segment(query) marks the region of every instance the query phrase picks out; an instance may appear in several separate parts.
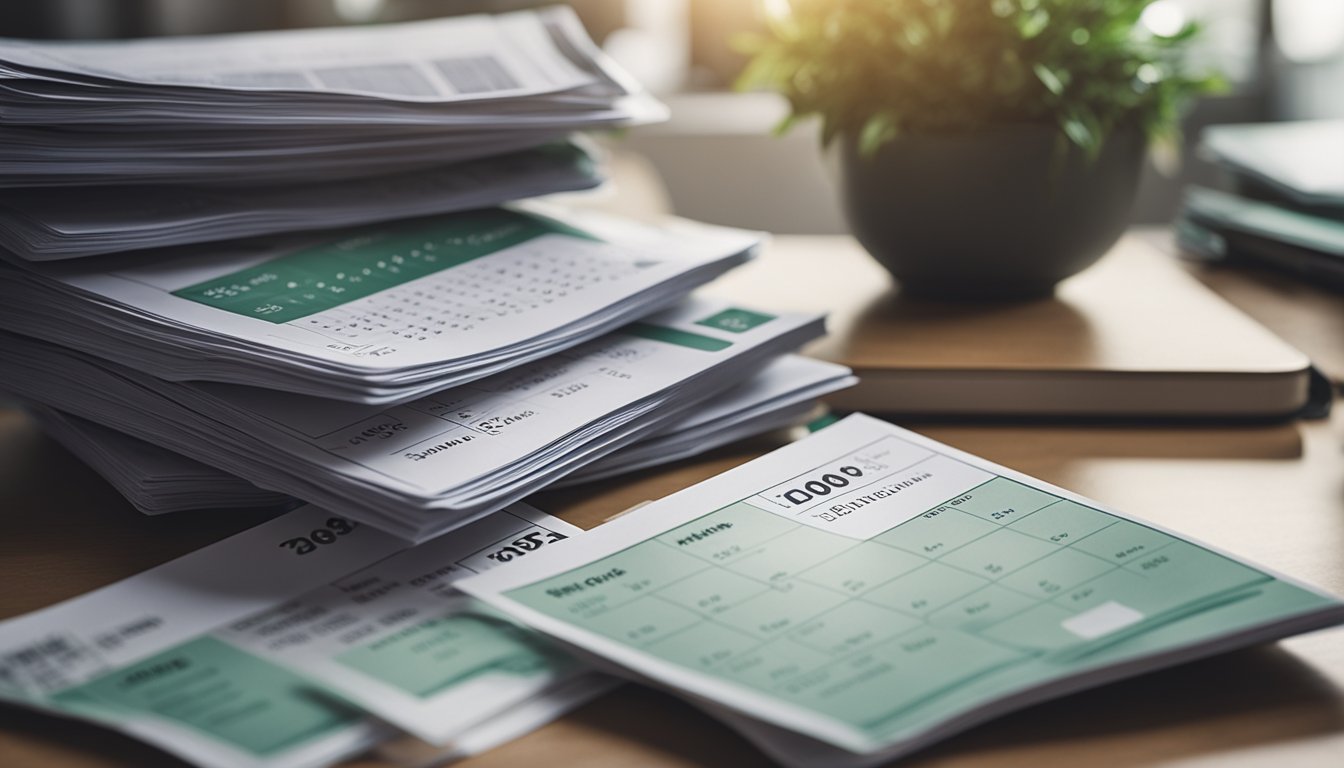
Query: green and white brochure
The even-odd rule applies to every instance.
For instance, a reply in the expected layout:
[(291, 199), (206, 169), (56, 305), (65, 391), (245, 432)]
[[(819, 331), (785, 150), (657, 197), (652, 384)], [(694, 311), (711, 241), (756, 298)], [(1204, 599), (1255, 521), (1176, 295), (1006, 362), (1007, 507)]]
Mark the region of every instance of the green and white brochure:
[(259, 239), (112, 257), (92, 266), (76, 261), (5, 269), (9, 280), (0, 281), (0, 320), (9, 329), (126, 364), (162, 379), (220, 381), (365, 403), (397, 403), (508, 369), (601, 335), (678, 301), (697, 286), (748, 260), (761, 240), (759, 233), (679, 222), (656, 227), (605, 215), (520, 204), (347, 229), (336, 233)]
[[(784, 355), (748, 379), (681, 416), (661, 429), (588, 465), (561, 482), (570, 484), (625, 473), (694, 456), (738, 439), (799, 423), (816, 407), (817, 398), (857, 382), (846, 367), (796, 355)], [(260, 488), (240, 478), (126, 434), (53, 409), (30, 405), (29, 411), (47, 432), (108, 480), (144, 514), (202, 511), (207, 509), (290, 508), (294, 503), (290, 497)]]
[(235, 622), (215, 633), (216, 638), (324, 685), (356, 705), (432, 744), (447, 745), (508, 709), (559, 686), (604, 690), (609, 684), (545, 639), (454, 590), (455, 581), (551, 548), (581, 532), (577, 527), (517, 504), (509, 511), (489, 516), (453, 534), (432, 539), (267, 611)]
[(389, 720), (428, 737), (450, 756), (478, 750), (543, 724), (610, 684), (597, 676), (580, 677), (578, 665), (542, 640), (498, 617), (468, 614), (466, 602), (450, 588), (455, 578), (549, 548), (577, 533), (577, 529), (518, 504), (428, 546), (412, 548), (404, 540), (307, 506), (194, 553), (83, 596), (0, 624), (0, 699), (110, 726), (205, 766), (293, 768), (328, 764), (396, 734)]
[(459, 587), (543, 632), (709, 705), (752, 720), (744, 731), (785, 762), (869, 763), (902, 754), (985, 718), (1036, 700), (1215, 652), (1344, 622), (1344, 605), (1326, 594), (1068, 492), (864, 415), (855, 415), (787, 447), (603, 525), (568, 547), (462, 582)]
[(820, 317), (787, 313), (746, 333), (730, 333), (694, 325), (695, 321), (722, 309), (721, 302), (694, 299), (572, 349), (474, 383), (439, 392), (401, 406), (375, 407), (254, 389), (197, 389), (201, 412), (226, 420), (244, 419), (276, 434), (275, 445), (362, 482), (404, 488), (416, 494), (444, 493), (484, 478), (490, 486), (502, 484), (492, 474), (604, 418), (623, 412), (632, 415), (647, 410), (652, 399), (690, 391), (690, 380), (769, 347), (782, 352), (821, 334)]
[(250, 481), (409, 538), (425, 540), (501, 508), (598, 459), (659, 430), (707, 403), (713, 396), (749, 379), (776, 358), (824, 334), (822, 317), (785, 312), (749, 329), (726, 330), (697, 323), (734, 307), (724, 302), (692, 297), (677, 306), (545, 359), (398, 406), (362, 405), (255, 388), (163, 381), (131, 367), (102, 362), (23, 336), (5, 335), (0, 347), (0, 366), (8, 366), (6, 385), (14, 396), (42, 403), (108, 426)]
[(500, 208), (441, 215), (433, 218), (368, 226), (332, 242), (310, 237), (311, 244), (247, 251), (219, 249), (195, 258), (169, 257), (129, 264), (114, 271), (72, 265), (59, 275), (71, 286), (193, 326), (315, 358), (335, 361), (376, 371), (470, 359), (488, 355), (582, 320), (589, 314), (704, 263), (750, 247), (752, 240), (744, 233), (659, 238), (642, 231), (626, 242), (585, 216)]

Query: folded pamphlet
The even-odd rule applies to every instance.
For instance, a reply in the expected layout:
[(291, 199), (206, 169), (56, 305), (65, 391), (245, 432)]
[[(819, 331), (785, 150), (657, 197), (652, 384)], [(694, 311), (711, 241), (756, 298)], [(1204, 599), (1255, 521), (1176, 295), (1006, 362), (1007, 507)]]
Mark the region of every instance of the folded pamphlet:
[[(1344, 603), (1292, 580), (1065, 491), (866, 416), (855, 415), (764, 457), (583, 533), (520, 504), (419, 546), (308, 506), (128, 580), (0, 624), (0, 699), (117, 728), (204, 766), (298, 767), (328, 763), (386, 741), (381, 753), (406, 764), (424, 765), (491, 747), (550, 720), (614, 684), (576, 658), (679, 693), (735, 727), (785, 765), (867, 766), (885, 762), (999, 714), (1086, 687), (1238, 647), (1344, 622)], [(394, 727), (414, 735), (422, 745), (395, 739)]]
[(0, 345), (0, 386), (20, 399), (64, 411), (150, 442), (273, 490), (416, 540), (435, 536), (509, 504), (685, 416), (717, 394), (753, 376), (772, 361), (824, 333), (820, 315), (771, 315), (719, 302), (694, 298), (581, 346), (468, 385), (447, 390), (396, 407), (366, 406), (240, 386), (167, 382), (136, 370), (26, 337), (5, 334)]
[(141, 513), (151, 515), (187, 512), (211, 512), (246, 509), (286, 511), (302, 504), (284, 493), (261, 489), (253, 484), (177, 453), (86, 420), (41, 405), (32, 405), (29, 411), (49, 435), (105, 479)]
[[(790, 355), (773, 362), (748, 381), (731, 389), (657, 432), (588, 465), (558, 484), (567, 484), (617, 475), (693, 456), (744, 437), (794, 425), (814, 411), (818, 397), (853, 384), (856, 379), (842, 366)], [(43, 428), (72, 452), (95, 469), (141, 512), (151, 515), (189, 511), (254, 508), (284, 510), (300, 504), (290, 496), (261, 489), (247, 481), (165, 449), (83, 419), (40, 406), (32, 410)]]
[(476, 15), (399, 24), (122, 41), (55, 42), (0, 39), (0, 117), (10, 140), (0, 144), (0, 186), (172, 183), (193, 185), (283, 183), (384, 174), (522, 149), (558, 139), (573, 131), (629, 125), (664, 118), (667, 111), (602, 54), (567, 7), (490, 16)]
[(0, 190), (0, 245), (16, 257), (38, 261), (64, 259), (284, 233), (328, 229), (493, 206), (514, 200), (595, 187), (601, 180), (591, 154), (572, 143), (559, 143), (495, 157), (356, 179), (241, 188), (173, 186), (101, 186), (66, 189)]
[(579, 531), (561, 521), (520, 504), (429, 544), (410, 549), (401, 539), (306, 506), (209, 547), (104, 588), (0, 624), (0, 700), (113, 727), (205, 767), (302, 768), (329, 764), (396, 735), (395, 724), (429, 738), (435, 763), (477, 752), (536, 728), (613, 685), (538, 637), (489, 612), (477, 613), (451, 586), (458, 579), (563, 543)]
[(877, 765), (1004, 712), (1047, 698), (1203, 656), (1344, 622), (1344, 604), (1334, 597), (1063, 490), (869, 417), (857, 414), (755, 461), (617, 518), (564, 547), (459, 583), (459, 588), (557, 640), (720, 712), (779, 761), (794, 765)]
[(750, 379), (709, 400), (655, 434), (596, 460), (554, 485), (563, 486), (609, 478), (688, 458), (743, 438), (800, 424), (815, 412), (818, 398), (854, 385), (858, 380), (846, 367), (796, 355), (787, 355), (771, 363)]
[[(197, 195), (212, 191), (227, 195), (243, 191), (333, 182), (378, 184), (379, 177), (416, 173), (428, 167), (461, 166), (473, 160), (495, 157), (563, 141), (571, 132), (558, 130), (461, 133), (421, 127), (371, 132), (367, 129), (315, 129), (301, 126), (261, 131), (243, 128), (195, 128), (184, 130), (151, 124), (132, 131), (119, 129), (100, 133), (8, 126), (4, 129), (5, 143), (0, 148), (0, 191), (46, 189), (49, 196), (65, 191), (81, 197), (109, 196), (117, 193), (152, 196), (163, 186), (188, 186)], [(104, 192), (90, 187), (112, 187)]]
[(526, 363), (598, 336), (676, 302), (697, 287), (750, 258), (761, 241), (760, 234), (680, 221), (657, 227), (596, 213), (529, 208), (494, 208), (356, 228), (322, 236), (302, 234), (63, 262), (0, 265), (0, 327), (104, 358), (169, 381), (198, 380), (225, 382), (372, 404), (401, 403)]

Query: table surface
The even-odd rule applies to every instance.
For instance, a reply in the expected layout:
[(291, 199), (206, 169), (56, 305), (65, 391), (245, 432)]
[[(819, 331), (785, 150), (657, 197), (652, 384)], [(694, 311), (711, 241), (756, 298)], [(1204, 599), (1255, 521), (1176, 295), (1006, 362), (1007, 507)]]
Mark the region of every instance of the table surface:
[[(906, 425), (921, 433), (1102, 501), (1341, 595), (1344, 586), (1344, 411), (1329, 419), (1284, 424), (1198, 425), (914, 423)], [(1344, 630), (1331, 630), (1216, 657), (1038, 705), (985, 724), (907, 759), (910, 766), (1109, 765), (1338, 765), (1344, 752)], [(0, 412), (0, 619), (36, 609), (134, 574), (260, 521), (256, 515), (143, 518), (92, 472), (46, 437), (18, 411)], [(582, 763), (589, 766), (765, 765), (768, 761), (733, 732), (671, 696), (643, 688), (626, 686), (529, 735), (463, 763), (472, 767)], [(1192, 269), (1196, 277), (1309, 354), (1337, 383), (1344, 379), (1344, 298), (1274, 274)], [(0, 765), (10, 768), (33, 766), (165, 766), (180, 763), (159, 751), (103, 729), (0, 706)], [(588, 528), (641, 501), (656, 498), (723, 471), (782, 443), (779, 435), (737, 444), (706, 456), (633, 477), (539, 495), (535, 505)], [(380, 765), (369, 758), (351, 765)]]

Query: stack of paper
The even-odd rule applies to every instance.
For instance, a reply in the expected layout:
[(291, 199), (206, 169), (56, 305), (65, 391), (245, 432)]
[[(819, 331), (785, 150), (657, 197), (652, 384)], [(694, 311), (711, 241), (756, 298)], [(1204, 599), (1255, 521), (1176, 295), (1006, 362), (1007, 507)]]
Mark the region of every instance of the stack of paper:
[(590, 153), (569, 142), (456, 164), (353, 179), (257, 187), (125, 186), (90, 186), (56, 189), (0, 189), (0, 246), (22, 259), (44, 261), (289, 232), (326, 229), (491, 206), (513, 200), (594, 187), (601, 181)]
[(4, 386), (17, 397), (94, 421), (247, 479), (261, 488), (282, 492), (416, 540), (442, 533), (521, 498), (599, 458), (673, 423), (712, 397), (751, 377), (771, 361), (823, 334), (822, 318), (815, 315), (770, 315), (717, 302), (695, 299), (548, 358), (395, 406), (363, 405), (234, 385), (166, 381), (136, 369), (25, 336), (0, 335), (0, 359)]
[(395, 737), (399, 728), (429, 743), (395, 741), (384, 747), (391, 758), (410, 750), (434, 764), (480, 752), (524, 734), (611, 687), (615, 682), (588, 670), (548, 642), (495, 614), (467, 611), (467, 600), (452, 589), (455, 581), (544, 548), (563, 547), (578, 529), (520, 504), (428, 544), (409, 549), (404, 541), (307, 506), (192, 554), (78, 598), (0, 624), (0, 700), (113, 727), (208, 768), (307, 768), (331, 764)]
[(592, 187), (600, 181), (589, 156), (565, 142), (570, 132), (661, 119), (666, 111), (604, 57), (567, 7), (492, 16), (479, 15), (405, 24), (131, 41), (60, 43), (0, 39), (0, 243), (11, 259), (50, 260), (360, 224), (490, 206), (525, 198)]
[[(770, 364), (763, 371), (654, 433), (589, 464), (561, 482), (565, 485), (615, 475), (670, 462), (712, 449), (744, 437), (794, 425), (808, 417), (816, 408), (817, 398), (853, 384), (856, 380), (845, 367), (791, 355)], [(247, 481), (162, 448), (86, 420), (44, 407), (33, 408), (33, 414), (46, 431), (107, 479), (140, 511), (151, 515), (182, 511), (257, 508), (282, 510), (298, 505), (298, 501), (282, 494), (262, 490)]]
[(761, 241), (759, 233), (686, 223), (654, 227), (592, 213), (541, 212), (533, 208), (488, 209), (324, 233), (195, 246), (58, 263), (0, 266), (0, 327), (99, 356), (166, 380), (212, 380), (366, 403), (402, 402), (544, 357), (679, 301), (691, 290), (748, 259)]
[(31, 413), (46, 433), (101, 475), (139, 511), (148, 516), (188, 511), (216, 512), (221, 510), (252, 509), (283, 511), (301, 504), (286, 494), (259, 489), (252, 484), (176, 453), (85, 420), (42, 406), (33, 406)]
[(679, 694), (740, 730), (782, 764), (797, 766), (867, 766), (885, 763), (997, 715), (1070, 692), (1232, 649), (1344, 622), (1344, 602), (1071, 493), (859, 414), (754, 461), (585, 532), (519, 504), (419, 547), (312, 507), (301, 508), (213, 546), (81, 597), (0, 624), (0, 700), (119, 729), (207, 767), (300, 768), (331, 763), (395, 735), (394, 726), (434, 746), (388, 743), (383, 753), (455, 757), (482, 750), (539, 726), (615, 684), (578, 659)]
[(746, 437), (798, 424), (816, 411), (818, 398), (854, 385), (859, 381), (847, 367), (790, 354), (777, 360), (746, 382), (733, 387), (657, 433), (587, 465), (556, 485), (568, 485), (616, 476), (693, 456)]
[(0, 39), (0, 136), (0, 390), (114, 431), (93, 432), (60, 415), (50, 417), (54, 430), (148, 512), (308, 502), (417, 540), (455, 529), (558, 480), (598, 477), (666, 461), (798, 419), (819, 395), (850, 383), (848, 370), (795, 360), (761, 371), (822, 332), (820, 319), (686, 299), (693, 290), (752, 257), (761, 234), (680, 221), (656, 225), (551, 208), (529, 198), (599, 184), (593, 156), (567, 138), (572, 132), (662, 118), (665, 110), (601, 54), (568, 8), (559, 8), (369, 27), (133, 41), (50, 43)]
[(1195, 187), (1188, 191), (1176, 225), (1179, 240), (1187, 252), (1211, 262), (1244, 263), (1267, 266), (1290, 272), (1319, 285), (1344, 287), (1344, 156), (1337, 149), (1344, 144), (1344, 121), (1312, 121), (1295, 123), (1213, 126), (1203, 136), (1203, 150), (1235, 178), (1239, 194)]
[(0, 178), (6, 186), (154, 183), (243, 184), (366, 176), (489, 155), (539, 145), (574, 131), (661, 118), (666, 112), (605, 59), (567, 8), (367, 27), (131, 41), (64, 43), (0, 40), (0, 118), (9, 140), (0, 145)]

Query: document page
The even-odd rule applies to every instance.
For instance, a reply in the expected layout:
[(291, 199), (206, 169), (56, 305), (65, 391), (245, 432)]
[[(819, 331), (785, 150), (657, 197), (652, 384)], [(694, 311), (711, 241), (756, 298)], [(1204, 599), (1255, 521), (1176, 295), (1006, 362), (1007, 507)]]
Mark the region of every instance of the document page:
[[(214, 628), (246, 617), (406, 548), (406, 542), (367, 526), (359, 526), (307, 506), (213, 545), (128, 579), (46, 609), (0, 623), (0, 695), (9, 701), (106, 724), (206, 766), (303, 766), (328, 761), (369, 744), (386, 733), (347, 704), (303, 695), (307, 687), (297, 676), (209, 637)], [(305, 540), (313, 547), (300, 556), (297, 545)]]
[(858, 379), (845, 367), (797, 355), (789, 355), (775, 361), (748, 381), (705, 403), (663, 431), (595, 461), (557, 483), (562, 486), (609, 477), (698, 455), (733, 441), (787, 427), (801, 425), (809, 414), (817, 410), (819, 398), (857, 383)]
[[(847, 368), (790, 354), (774, 362), (748, 381), (699, 406), (659, 430), (585, 466), (563, 480), (570, 483), (672, 461), (703, 452), (736, 439), (794, 423), (815, 406), (815, 399), (854, 382)], [(46, 432), (101, 474), (146, 515), (210, 509), (272, 508), (278, 511), (298, 505), (291, 496), (263, 490), (238, 477), (118, 431), (60, 411), (28, 403), (28, 409)]]
[(1102, 507), (1084, 498), (863, 415), (855, 415), (792, 445), (599, 527), (571, 547), (462, 583), (460, 587), (538, 629), (675, 689), (853, 753), (900, 752), (942, 727), (942, 734), (1015, 705), (1174, 661), (1344, 620), (1340, 602), (1232, 557)]
[(539, 13), (523, 12), (494, 17), (478, 15), (399, 24), (114, 42), (46, 43), (0, 39), (0, 61), (27, 69), (48, 70), (36, 78), (60, 80), (59, 72), (81, 80), (95, 78), (157, 86), (190, 86), (232, 90), (346, 94), (399, 101), (439, 103), (555, 92), (591, 84), (596, 79), (567, 59), (548, 35)]
[[(246, 388), (200, 386), (228, 406), (218, 418), (235, 423), (240, 415), (263, 422), (311, 460), (352, 476), (407, 487), (426, 494), (450, 491), (479, 478), (498, 485), (502, 480), (496, 473), (607, 416), (634, 417), (679, 385), (687, 393), (693, 378), (785, 338), (796, 338), (791, 347), (820, 333), (819, 318), (799, 315), (769, 315), (710, 301), (692, 299), (678, 307), (649, 317), (624, 329), (526, 366), (391, 408), (370, 407)], [(735, 320), (741, 323), (726, 331), (722, 323)]]
[[(554, 647), (550, 641), (485, 608), (453, 589), (455, 581), (525, 557), (563, 542), (582, 531), (559, 520), (516, 504), (508, 513), (492, 515), (460, 531), (433, 539), (268, 611), (234, 623), (215, 634), (217, 638), (320, 683), (368, 711), (431, 743), (445, 745), (506, 709), (589, 673), (587, 668)], [(607, 679), (588, 674), (593, 692), (610, 687)]]
[(695, 299), (543, 361), (398, 406), (364, 406), (245, 387), (166, 382), (133, 368), (100, 361), (20, 335), (4, 335), (0, 357), (12, 370), (6, 381), (12, 394), (84, 417), (249, 480), (262, 488), (283, 492), (344, 515), (422, 540), (494, 511), (683, 416), (710, 396), (748, 379), (771, 361), (824, 333), (821, 317), (792, 314), (770, 315), (710, 300)]
[[(503, 621), (462, 617), (462, 602), (447, 591), (453, 579), (567, 540), (577, 529), (520, 504), (463, 528), (430, 549), (409, 549), (406, 541), (307, 506), (194, 553), (86, 595), (0, 623), (0, 699), (101, 723), (208, 766), (284, 768), (327, 764), (395, 733), (365, 713), (365, 703), (339, 694), (357, 676), (373, 710), (385, 699), (414, 712), (416, 706), (450, 718), (436, 724), (438, 735), (452, 738), (499, 707), (535, 699), (552, 679), (574, 678), (577, 665)], [(560, 713), (539, 700), (530, 707), (534, 727)], [(462, 704), (458, 686), (481, 705), (445, 714), (447, 703)], [(559, 703), (579, 701), (568, 691)]]
[(713, 262), (750, 250), (760, 239), (752, 233), (711, 227), (672, 236), (650, 228), (603, 227), (611, 219), (580, 215), (558, 219), (510, 209), (489, 209), (361, 229), (342, 240), (275, 252), (262, 247), (259, 252), (169, 256), (123, 268), (47, 267), (47, 274), (72, 286), (166, 320), (284, 351), (371, 371), (475, 361), (595, 317), (627, 298)]
[(0, 192), (0, 243), (22, 258), (38, 262), (297, 231), (311, 231), (493, 206), (505, 201), (596, 186), (601, 180), (591, 154), (576, 144), (558, 143), (496, 157), (348, 180), (262, 186), (204, 188), (184, 185), (129, 187), (123, 185)]

